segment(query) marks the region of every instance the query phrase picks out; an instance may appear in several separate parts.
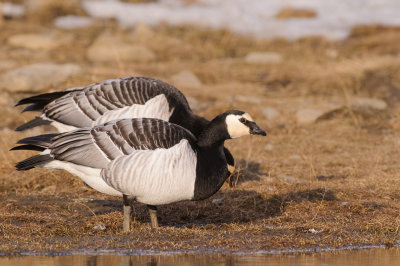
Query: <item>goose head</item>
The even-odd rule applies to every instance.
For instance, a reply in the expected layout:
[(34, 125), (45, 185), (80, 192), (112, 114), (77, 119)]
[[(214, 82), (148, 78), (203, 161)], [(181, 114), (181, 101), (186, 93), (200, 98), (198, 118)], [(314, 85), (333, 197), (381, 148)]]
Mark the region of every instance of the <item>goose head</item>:
[(248, 113), (241, 111), (236, 110), (232, 110), (224, 113), (226, 126), (227, 131), (230, 138), (236, 138), (247, 135), (259, 135), (266, 136), (266, 132), (259, 127)]
[(220, 144), (226, 140), (236, 138), (247, 135), (261, 135), (266, 136), (266, 132), (259, 127), (253, 120), (249, 114), (245, 112), (236, 110), (231, 110), (223, 113), (214, 118), (201, 133), (198, 139), (197, 144), (201, 147), (209, 147), (219, 143)]

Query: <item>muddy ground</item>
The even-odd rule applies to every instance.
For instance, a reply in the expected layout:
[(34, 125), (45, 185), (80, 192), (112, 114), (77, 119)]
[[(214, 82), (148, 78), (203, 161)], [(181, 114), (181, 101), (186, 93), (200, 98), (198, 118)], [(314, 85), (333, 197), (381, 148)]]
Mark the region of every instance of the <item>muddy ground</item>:
[[(211, 251), (220, 252), (319, 247), (338, 247), (383, 244), (389, 246), (400, 244), (400, 188), (399, 184), (400, 126), (400, 29), (379, 26), (357, 27), (346, 40), (335, 42), (316, 37), (305, 38), (292, 42), (281, 40), (257, 40), (223, 31), (211, 31), (188, 27), (160, 27), (139, 32), (119, 28), (114, 21), (100, 21), (89, 27), (75, 30), (56, 29), (52, 23), (54, 17), (68, 13), (81, 15), (81, 9), (63, 5), (43, 8), (39, 15), (1, 21), (0, 75), (27, 65), (40, 62), (71, 63), (81, 67), (80, 72), (54, 86), (43, 87), (42, 92), (86, 85), (109, 78), (131, 76), (146, 76), (158, 78), (176, 85), (191, 101), (196, 112), (210, 119), (228, 108), (246, 110), (269, 133), (267, 137), (248, 137), (225, 142), (237, 161), (237, 173), (210, 199), (198, 202), (183, 202), (159, 207), (160, 229), (150, 230), (147, 208), (135, 202), (131, 233), (122, 233), (122, 204), (120, 199), (103, 195), (85, 186), (80, 180), (65, 172), (36, 169), (18, 173), (13, 165), (35, 152), (8, 152), (17, 140), (24, 137), (52, 131), (51, 128), (35, 129), (21, 133), (13, 132), (15, 127), (32, 118), (35, 114), (21, 113), (22, 108), (13, 107), (17, 100), (35, 93), (22, 90), (15, 91), (1, 84), (0, 161), (0, 252), (41, 251), (67, 251), (81, 249), (131, 249), (149, 251), (175, 250), (184, 251)], [(117, 55), (114, 60), (103, 62), (88, 59), (88, 50), (101, 34), (109, 34), (128, 44), (140, 44), (153, 52), (155, 58), (123, 60)], [(21, 33), (50, 34), (61, 42), (43, 50), (10, 45), (10, 37)], [(273, 61), (255, 62), (245, 59), (252, 52), (274, 52)], [(177, 79), (175, 74), (190, 70), (200, 82), (195, 84)], [(372, 103), (364, 98), (382, 100)]]

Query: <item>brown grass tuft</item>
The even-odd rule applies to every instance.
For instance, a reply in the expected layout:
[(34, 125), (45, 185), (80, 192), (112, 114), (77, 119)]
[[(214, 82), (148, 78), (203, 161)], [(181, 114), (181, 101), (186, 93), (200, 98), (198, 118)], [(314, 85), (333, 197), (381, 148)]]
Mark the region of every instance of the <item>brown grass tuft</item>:
[(280, 19), (302, 18), (313, 18), (317, 16), (317, 12), (313, 10), (307, 9), (291, 8), (293, 7), (287, 7), (285, 8), (280, 10), (275, 16), (275, 18)]

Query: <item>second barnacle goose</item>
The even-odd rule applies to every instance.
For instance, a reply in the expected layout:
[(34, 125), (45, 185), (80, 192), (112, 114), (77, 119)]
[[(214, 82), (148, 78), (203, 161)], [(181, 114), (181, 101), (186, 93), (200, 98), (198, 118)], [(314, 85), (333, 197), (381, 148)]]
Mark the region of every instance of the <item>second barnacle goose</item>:
[[(15, 167), (19, 170), (26, 170), (36, 167), (55, 169), (64, 169), (78, 176), (96, 190), (110, 195), (123, 196), (125, 200), (130, 197), (149, 206), (152, 227), (158, 226), (155, 206), (185, 200), (200, 200), (208, 198), (218, 191), (228, 176), (226, 157), (223, 151), (224, 140), (251, 134), (266, 135), (265, 131), (259, 128), (248, 113), (240, 111), (227, 111), (213, 119), (196, 138), (191, 132), (181, 126), (157, 119), (145, 118), (116, 120), (90, 128), (85, 128), (66, 133), (44, 135), (23, 139), (18, 142), (22, 146), (17, 146), (13, 149), (41, 150), (41, 153), (18, 163)], [(129, 226), (128, 216), (124, 215), (124, 230), (128, 230)]]
[[(181, 126), (187, 129), (197, 137), (209, 122), (209, 121), (194, 114), (182, 92), (173, 86), (157, 79), (142, 77), (126, 77), (128, 78), (113, 79), (107, 80), (84, 87), (71, 88), (67, 90), (63, 91), (42, 94), (26, 98), (19, 101), (16, 106), (21, 105), (29, 104), (23, 111), (39, 111), (43, 114), (15, 129), (20, 131), (40, 125), (49, 124), (57, 128), (59, 132), (67, 132), (79, 128), (90, 127), (117, 119), (132, 118), (158, 118)], [(228, 164), (234, 166), (234, 160), (229, 150), (224, 149)]]

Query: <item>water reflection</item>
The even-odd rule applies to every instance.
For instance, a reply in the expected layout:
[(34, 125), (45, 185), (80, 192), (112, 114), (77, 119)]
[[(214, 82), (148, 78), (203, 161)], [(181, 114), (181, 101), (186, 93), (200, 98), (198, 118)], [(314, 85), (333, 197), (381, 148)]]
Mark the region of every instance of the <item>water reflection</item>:
[(376, 249), (352, 251), (329, 252), (325, 252), (309, 254), (283, 255), (220, 255), (216, 254), (210, 255), (197, 254), (195, 255), (169, 255), (135, 256), (101, 255), (96, 256), (84, 255), (58, 256), (53, 257), (39, 256), (11, 257), (0, 257), (0, 266), (68, 266), (72, 265), (77, 266), (106, 266), (115, 265), (128, 266), (135, 265), (158, 266), (172, 266), (176, 265), (193, 266), (207, 265), (224, 266), (256, 266), (261, 265), (284, 266), (315, 266), (320, 265), (331, 266), (336, 265), (359, 266), (374, 266), (378, 265), (395, 266), (400, 265), (400, 248), (394, 248), (392, 249)]

